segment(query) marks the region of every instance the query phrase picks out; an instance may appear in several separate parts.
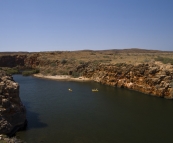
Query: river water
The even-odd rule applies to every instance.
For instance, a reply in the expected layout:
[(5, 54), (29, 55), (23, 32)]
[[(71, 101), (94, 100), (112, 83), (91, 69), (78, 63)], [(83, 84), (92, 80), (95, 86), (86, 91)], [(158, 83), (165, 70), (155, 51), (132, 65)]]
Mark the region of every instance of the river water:
[[(20, 84), (20, 96), (22, 101), (25, 105), (27, 110), (28, 128), (24, 131), (19, 131), (16, 135), (28, 143), (173, 143), (173, 101), (147, 95), (134, 91), (112, 87), (93, 82), (83, 82), (61, 81), (42, 79), (29, 76), (30, 77), (24, 77), (20, 75), (14, 75), (14, 80)], [(92, 88), (97, 88), (99, 92), (91, 92)], [(70, 87), (73, 91), (71, 92), (67, 91)]]

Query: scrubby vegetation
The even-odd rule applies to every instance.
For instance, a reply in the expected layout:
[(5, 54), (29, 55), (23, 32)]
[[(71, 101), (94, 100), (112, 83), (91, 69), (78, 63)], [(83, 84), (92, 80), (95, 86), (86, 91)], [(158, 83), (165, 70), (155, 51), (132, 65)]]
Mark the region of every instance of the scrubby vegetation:
[(25, 76), (30, 76), (30, 75), (39, 73), (39, 70), (37, 69), (29, 69), (31, 70), (26, 70), (22, 72), (22, 75)]
[(73, 73), (72, 71), (72, 75), (75, 79), (76, 78), (78, 77), (82, 75), (78, 72), (74, 71)]
[(165, 64), (169, 63), (173, 65), (173, 59), (172, 58), (157, 56), (159, 57), (155, 58), (156, 61), (160, 61)]
[(8, 74), (12, 75), (13, 74), (20, 74), (20, 70), (19, 69), (15, 67), (14, 68), (2, 67), (4, 68), (0, 68), (2, 69)]
[(67, 62), (67, 60), (66, 59), (62, 59), (61, 62), (61, 64), (66, 64)]
[[(25, 65), (27, 67), (22, 67), (22, 69), (17, 68), (19, 67), (6, 68), (7, 73), (12, 74), (16, 74), (21, 73), (26, 76), (34, 74), (39, 72), (44, 75), (70, 75), (74, 77), (78, 77), (83, 74), (82, 73), (84, 68), (89, 68), (95, 70), (96, 67), (100, 64), (118, 64), (118, 66), (121, 66), (120, 62), (121, 63), (131, 64), (133, 65), (143, 63), (147, 63), (151, 62), (160, 61), (164, 63), (169, 63), (173, 64), (173, 52), (167, 52), (150, 50), (138, 49), (128, 49), (120, 50), (116, 49), (118, 50), (106, 50), (94, 51), (90, 50), (76, 51), (57, 51), (33, 53), (26, 53)], [(2, 62), (1, 63), (2, 60), (0, 61), (1, 66), (6, 64)], [(87, 67), (87, 63), (89, 63), (90, 67)], [(20, 59), (20, 53), (17, 57)], [(31, 68), (26, 70), (23, 70), (27, 68)], [(10, 55), (14, 55), (11, 52)], [(0, 54), (0, 57), (4, 55)], [(17, 60), (20, 64), (19, 60)]]

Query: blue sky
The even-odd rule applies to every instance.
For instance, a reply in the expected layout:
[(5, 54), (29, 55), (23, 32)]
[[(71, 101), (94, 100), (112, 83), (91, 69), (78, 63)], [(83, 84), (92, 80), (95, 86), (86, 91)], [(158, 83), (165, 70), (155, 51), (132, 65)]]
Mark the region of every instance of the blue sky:
[(165, 50), (169, 50), (173, 51), (173, 0), (0, 0), (0, 51), (62, 51), (90, 49), (93, 50), (114, 49), (137, 48), (150, 49)]

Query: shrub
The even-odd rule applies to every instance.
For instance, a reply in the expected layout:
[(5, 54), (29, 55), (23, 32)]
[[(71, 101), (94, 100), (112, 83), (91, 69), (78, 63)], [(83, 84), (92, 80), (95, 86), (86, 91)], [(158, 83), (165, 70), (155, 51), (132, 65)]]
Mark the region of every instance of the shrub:
[(53, 76), (57, 75), (56, 71), (54, 71), (50, 74)]
[(103, 56), (103, 58), (109, 58), (109, 56)]
[(92, 62), (94, 66), (98, 66), (96, 65), (100, 64), (100, 60), (96, 60)]
[(60, 70), (59, 73), (61, 75), (68, 75), (68, 72), (65, 70)]
[(97, 55), (93, 52), (91, 52), (90, 55)]
[(121, 67), (125, 64), (123, 63), (116, 63), (115, 65), (118, 67)]
[(79, 63), (80, 64), (84, 64), (84, 61), (80, 60)]
[(145, 59), (144, 62), (149, 62), (150, 60), (149, 59)]
[(49, 74), (51, 72), (49, 68), (48, 70), (45, 70), (45, 74)]
[(53, 67), (57, 66), (56, 65), (56, 63), (51, 63), (50, 65)]
[(67, 60), (66, 59), (62, 59), (61, 62), (61, 64), (66, 64), (67, 62)]
[(76, 78), (80, 76), (80, 73), (78, 72), (73, 71), (72, 74), (73, 77)]

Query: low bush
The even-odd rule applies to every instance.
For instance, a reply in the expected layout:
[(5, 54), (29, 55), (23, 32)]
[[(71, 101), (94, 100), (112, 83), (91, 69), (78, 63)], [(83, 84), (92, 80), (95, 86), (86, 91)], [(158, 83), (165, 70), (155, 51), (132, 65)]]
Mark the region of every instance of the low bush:
[(55, 67), (56, 65), (56, 63), (51, 63), (50, 65), (51, 67)]
[(59, 70), (58, 74), (59, 73), (61, 75), (68, 75), (68, 72), (65, 70)]
[(109, 58), (109, 56), (103, 56), (103, 58)]
[(93, 52), (91, 52), (90, 55), (97, 55)]
[(51, 76), (53, 76), (57, 75), (56, 71), (53, 71), (51, 74)]
[(61, 62), (61, 64), (66, 64), (67, 62), (67, 60), (66, 59), (62, 59)]
[(81, 60), (80, 59), (79, 64), (84, 64), (85, 62)]
[(72, 74), (73, 77), (76, 78), (80, 76), (80, 73), (78, 72), (73, 71)]

